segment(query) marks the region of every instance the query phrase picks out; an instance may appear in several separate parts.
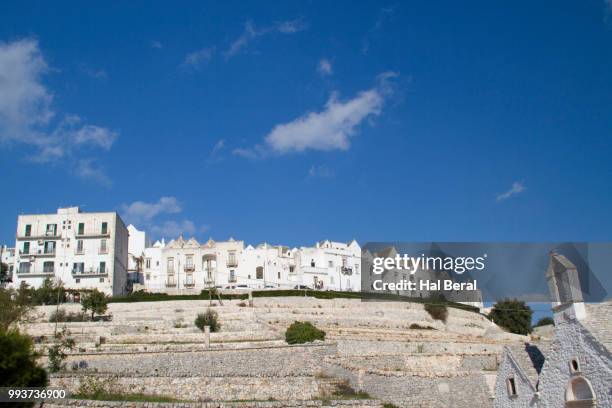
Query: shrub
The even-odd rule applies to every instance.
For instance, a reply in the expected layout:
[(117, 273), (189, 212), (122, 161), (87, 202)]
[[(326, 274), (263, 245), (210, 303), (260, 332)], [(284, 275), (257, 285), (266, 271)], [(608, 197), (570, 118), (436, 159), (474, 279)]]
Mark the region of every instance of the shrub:
[(285, 334), (286, 342), (289, 344), (299, 344), (308, 342), (312, 342), (316, 340), (325, 340), (326, 333), (319, 329), (309, 322), (302, 322), (296, 321), (288, 327)]
[(533, 326), (534, 328), (537, 327), (548, 325), (554, 325), (554, 321), (553, 318), (549, 317), (544, 317), (540, 319), (539, 319), (537, 323)]
[(66, 352), (72, 350), (75, 345), (75, 341), (68, 335), (70, 334), (64, 326), (63, 330), (55, 334), (55, 341), (53, 345), (48, 348), (48, 367), (50, 372), (54, 373), (65, 369), (65, 365), (64, 361), (67, 357)]
[(425, 330), (437, 330), (433, 327), (429, 326), (422, 326), (416, 323), (412, 323), (409, 327), (410, 329)]
[(50, 278), (46, 278), (38, 289), (32, 289), (31, 292), (32, 302), (37, 305), (53, 305), (64, 302), (66, 297), (65, 290), (61, 283), (56, 285)]
[(523, 301), (519, 301), (518, 299), (505, 299), (496, 303), (492, 309), (490, 315), (492, 321), (502, 327), (513, 333), (518, 334), (525, 335), (531, 332), (531, 320), (533, 312), (531, 308)]
[(204, 331), (204, 327), (209, 326), (211, 332), (217, 332), (220, 328), (220, 324), (218, 320), (218, 315), (216, 311), (208, 309), (203, 313), (199, 313), (196, 318), (194, 324), (202, 331)]
[(446, 305), (442, 304), (434, 304), (428, 303), (424, 305), (425, 309), (434, 320), (438, 320), (446, 322), (448, 315), (448, 311)]
[(38, 356), (34, 349), (32, 340), (29, 336), (21, 334), (16, 330), (10, 330), (8, 331), (0, 330), (0, 363), (0, 387), (45, 387), (47, 384), (47, 375), (45, 370), (37, 364), (36, 360)]
[(84, 312), (91, 311), (91, 319), (94, 320), (94, 315), (96, 314), (101, 315), (105, 313), (107, 309), (108, 299), (106, 295), (95, 288), (93, 291), (83, 297), (81, 301), (81, 305)]
[(53, 311), (50, 315), (49, 320), (50, 323), (59, 322), (81, 322), (89, 320), (85, 313), (81, 312), (72, 312), (68, 313), (63, 309), (58, 309), (57, 311)]

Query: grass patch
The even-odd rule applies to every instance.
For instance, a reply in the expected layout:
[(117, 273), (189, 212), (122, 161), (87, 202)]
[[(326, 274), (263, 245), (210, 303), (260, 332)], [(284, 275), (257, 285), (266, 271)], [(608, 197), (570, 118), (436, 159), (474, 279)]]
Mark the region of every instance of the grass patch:
[(352, 388), (348, 380), (345, 380), (337, 385), (336, 389), (332, 395), (335, 399), (371, 399), (371, 396), (367, 392), (363, 391), (357, 391)]
[(410, 329), (423, 330), (438, 330), (433, 327), (429, 326), (422, 326), (416, 323), (414, 323), (409, 326)]

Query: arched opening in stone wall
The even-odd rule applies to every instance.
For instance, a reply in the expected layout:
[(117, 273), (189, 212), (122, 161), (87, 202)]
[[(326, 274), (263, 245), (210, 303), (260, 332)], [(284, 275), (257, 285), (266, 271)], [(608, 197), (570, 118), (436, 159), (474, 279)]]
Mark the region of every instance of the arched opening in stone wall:
[(592, 388), (588, 380), (582, 377), (576, 377), (571, 379), (566, 388), (566, 393), (565, 398), (566, 402), (565, 406), (568, 408), (585, 408), (596, 407), (595, 400), (595, 396)]

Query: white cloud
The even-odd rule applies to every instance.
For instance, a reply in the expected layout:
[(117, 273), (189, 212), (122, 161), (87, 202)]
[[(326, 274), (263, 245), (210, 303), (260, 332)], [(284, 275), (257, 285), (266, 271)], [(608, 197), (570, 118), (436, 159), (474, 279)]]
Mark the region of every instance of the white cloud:
[(223, 161), (222, 152), (225, 149), (226, 143), (224, 139), (219, 139), (214, 145), (210, 152), (208, 156), (207, 162), (209, 163), (213, 163)]
[(497, 195), (496, 199), (498, 202), (501, 201), (505, 200), (511, 197), (512, 196), (522, 193), (526, 188), (522, 182), (514, 182), (509, 190), (505, 192), (498, 195)]
[(151, 41), (150, 46), (151, 48), (156, 49), (161, 49), (163, 48), (163, 44), (160, 41), (154, 40), (155, 41)]
[(312, 165), (309, 170), (308, 173), (308, 177), (313, 178), (333, 178), (335, 175), (334, 171), (327, 166), (325, 165)]
[(141, 201), (136, 201), (129, 204), (123, 204), (121, 207), (121, 213), (128, 222), (133, 223), (147, 222), (162, 214), (173, 214), (182, 212), (182, 207), (176, 198), (172, 196), (166, 196), (160, 198), (157, 202), (149, 203)]
[(214, 47), (210, 47), (206, 48), (203, 48), (190, 53), (186, 56), (181, 66), (185, 68), (197, 69), (206, 64), (211, 60), (214, 53)]
[(396, 77), (397, 73), (387, 72), (378, 76), (378, 84), (371, 89), (359, 93), (351, 99), (344, 101), (340, 101), (335, 93), (331, 95), (323, 110), (316, 112), (310, 112), (292, 121), (277, 125), (273, 129), (264, 139), (264, 144), (247, 149), (243, 148), (234, 150), (234, 154), (249, 158), (264, 157), (270, 153), (281, 154), (311, 150), (329, 151), (334, 150), (347, 150), (350, 146), (350, 138), (356, 133), (359, 126), (368, 118), (377, 116), (381, 113), (385, 98), (391, 91), (390, 79)]
[(86, 177), (110, 186), (110, 182), (98, 168), (94, 168), (92, 164), (94, 160), (90, 158), (75, 158), (75, 151), (83, 147), (95, 148), (106, 150), (110, 148), (117, 137), (117, 133), (103, 127), (83, 123), (78, 116), (69, 114), (57, 115), (53, 108), (53, 95), (43, 83), (42, 78), (50, 70), (39, 48), (38, 42), (33, 39), (24, 39), (8, 43), (0, 42), (0, 144), (24, 144), (35, 149), (28, 156), (29, 160), (40, 163), (53, 162), (63, 159), (61, 163), (72, 170), (81, 168)]
[(182, 209), (181, 205), (175, 197), (171, 196), (162, 197), (156, 202), (152, 202), (136, 201), (129, 204), (124, 204), (120, 206), (120, 212), (125, 221), (148, 231), (156, 238), (161, 237), (174, 238), (181, 234), (192, 235), (198, 232), (202, 232), (206, 230), (206, 226), (197, 227), (195, 223), (187, 218), (179, 221), (173, 220), (157, 220), (161, 217), (181, 213)]
[(269, 34), (277, 33), (286, 34), (293, 34), (307, 29), (307, 25), (302, 20), (298, 19), (299, 20), (281, 21), (270, 27), (256, 28), (252, 22), (248, 21), (244, 24), (244, 29), (241, 35), (233, 42), (225, 53), (225, 57), (229, 58), (237, 54), (251, 42), (257, 38)]
[(318, 73), (323, 76), (328, 76), (333, 74), (333, 68), (331, 62), (327, 59), (324, 58), (319, 61), (317, 68)]
[(154, 236), (161, 237), (165, 237), (174, 238), (180, 235), (193, 236), (198, 230), (193, 222), (189, 220), (184, 220), (179, 222), (175, 221), (165, 221), (159, 225), (155, 225), (151, 226), (150, 231)]
[(94, 159), (83, 159), (76, 162), (75, 174), (80, 178), (86, 180), (91, 180), (105, 187), (112, 187), (112, 181), (107, 175), (103, 168), (99, 167), (96, 163)]

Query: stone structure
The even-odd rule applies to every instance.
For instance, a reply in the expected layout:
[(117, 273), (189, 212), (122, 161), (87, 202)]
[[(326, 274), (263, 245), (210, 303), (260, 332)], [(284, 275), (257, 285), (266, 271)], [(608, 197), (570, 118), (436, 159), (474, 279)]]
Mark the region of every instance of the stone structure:
[[(612, 356), (610, 352), (612, 345), (612, 326), (609, 319), (612, 314), (612, 302), (584, 305), (578, 272), (574, 264), (561, 254), (551, 253), (547, 276), (552, 297), (555, 325), (554, 336), (550, 344), (527, 344), (520, 349), (506, 348), (498, 374), (495, 389), (495, 407), (536, 407), (540, 408), (575, 407), (612, 407)], [(546, 355), (545, 360), (540, 350), (544, 350)]]

